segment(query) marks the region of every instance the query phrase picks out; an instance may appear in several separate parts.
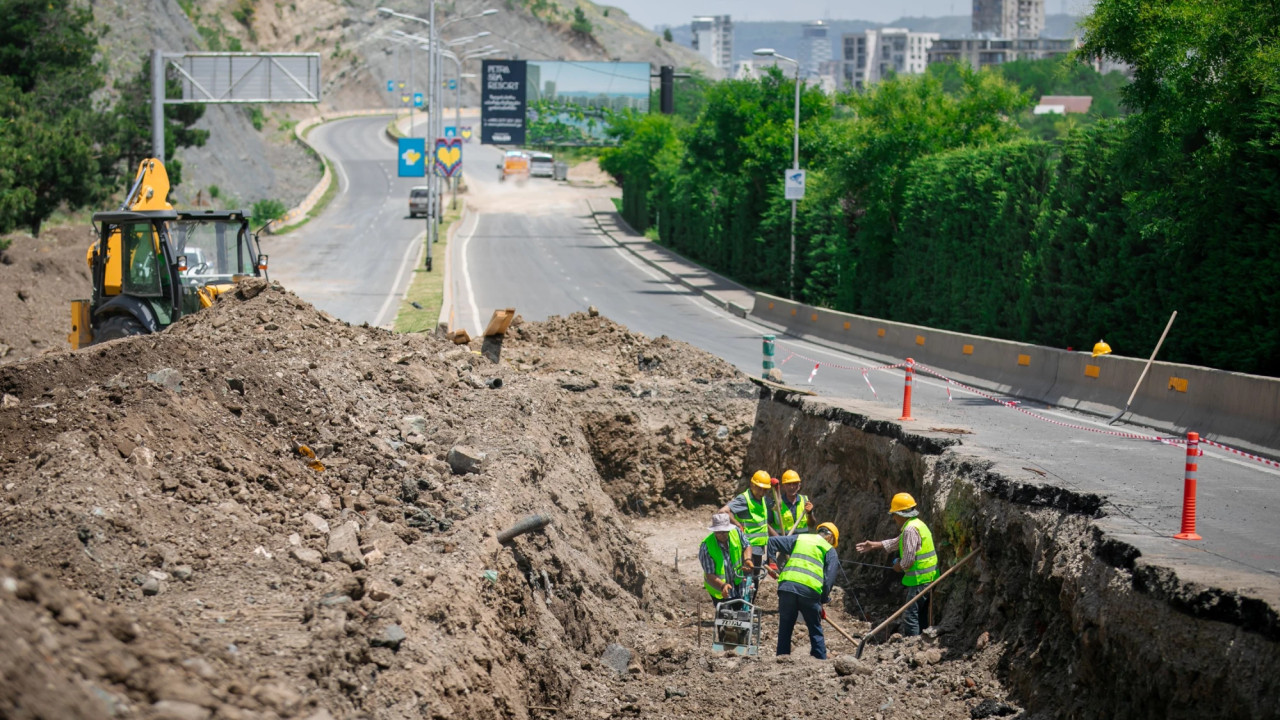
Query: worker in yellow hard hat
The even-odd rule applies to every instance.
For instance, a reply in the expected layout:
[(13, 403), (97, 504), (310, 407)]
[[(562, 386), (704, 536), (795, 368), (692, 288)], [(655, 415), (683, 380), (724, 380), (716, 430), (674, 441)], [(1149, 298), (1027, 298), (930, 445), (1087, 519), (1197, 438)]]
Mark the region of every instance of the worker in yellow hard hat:
[(770, 513), (770, 526), (776, 535), (807, 533), (815, 523), (812, 518), (813, 504), (808, 497), (800, 493), (801, 479), (796, 471), (789, 469), (782, 474), (779, 487), (781, 491), (779, 499), (780, 505)]
[(835, 525), (829, 522), (819, 525), (814, 533), (776, 536), (769, 539), (767, 547), (771, 570), (776, 570), (775, 558), (781, 555), (789, 555), (779, 575), (778, 598), (779, 624), (776, 655), (790, 655), (791, 639), (797, 616), (804, 616), (810, 639), (810, 654), (817, 659), (826, 659), (826, 648), (821, 621), (826, 615), (822, 606), (829, 602), (831, 590), (840, 567), (837, 551), (839, 532)]
[(938, 560), (931, 532), (927, 526), (918, 516), (917, 503), (911, 495), (905, 492), (896, 494), (891, 501), (889, 512), (900, 531), (897, 537), (879, 541), (864, 541), (855, 546), (860, 553), (868, 553), (882, 549), (891, 553), (896, 546), (899, 556), (891, 568), (902, 573), (906, 602), (916, 600), (902, 616), (902, 634), (907, 637), (921, 634), (920, 620), (922, 616), (927, 618), (927, 597), (920, 594), (926, 586), (938, 577)]
[(703, 541), (699, 550), (699, 560), (704, 573), (704, 587), (716, 605), (726, 600), (742, 598), (743, 583), (754, 566), (747, 551), (749, 547), (743, 531), (732, 523), (729, 513), (716, 513), (711, 516), (710, 534)]
[(717, 512), (732, 515), (732, 522), (743, 530), (751, 549), (752, 559), (757, 570), (763, 566), (763, 557), (769, 537), (774, 534), (768, 523), (770, 509), (774, 505), (771, 491), (774, 486), (774, 480), (765, 470), (758, 470), (753, 474), (745, 491), (734, 498)]

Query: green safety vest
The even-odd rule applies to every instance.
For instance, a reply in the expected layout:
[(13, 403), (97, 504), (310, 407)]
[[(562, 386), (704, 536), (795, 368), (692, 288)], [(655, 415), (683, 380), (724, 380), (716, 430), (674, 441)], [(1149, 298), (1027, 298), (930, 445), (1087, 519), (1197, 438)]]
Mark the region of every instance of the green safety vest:
[(757, 500), (751, 496), (750, 489), (742, 494), (747, 504), (747, 516), (737, 516), (743, 524), (744, 530), (750, 546), (767, 546), (769, 536), (768, 531), (768, 512), (764, 498)]
[(832, 545), (816, 534), (798, 535), (793, 551), (778, 579), (779, 582), (794, 582), (810, 588), (821, 594), (824, 589), (824, 574), (825, 558), (827, 551), (832, 549)]
[[(795, 517), (791, 509), (787, 508), (785, 498), (780, 498), (780, 506), (775, 509), (775, 514), (771, 517), (778, 522), (770, 524), (781, 535), (786, 535), (791, 530)], [(795, 511), (801, 515), (801, 519), (795, 528), (797, 532), (808, 529), (810, 524), (810, 518), (804, 511), (804, 507), (808, 499), (805, 495), (798, 493)]]
[[(909, 527), (915, 527), (921, 536), (921, 546), (915, 557), (913, 564), (903, 576), (903, 584), (910, 587), (928, 584), (938, 577), (938, 561), (932, 536), (930, 531), (926, 524), (918, 518), (912, 518), (904, 525), (903, 532)], [(900, 559), (903, 551), (902, 534), (898, 541)]]
[[(722, 581), (727, 577), (728, 570), (722, 550), (713, 532), (704, 539), (703, 544), (713, 562), (715, 570), (714, 574)], [(743, 549), (738, 531), (735, 529), (729, 532), (729, 557), (730, 567), (736, 570), (742, 567), (743, 557)], [(723, 594), (719, 588), (707, 583), (704, 575), (704, 587), (713, 599), (723, 600)]]

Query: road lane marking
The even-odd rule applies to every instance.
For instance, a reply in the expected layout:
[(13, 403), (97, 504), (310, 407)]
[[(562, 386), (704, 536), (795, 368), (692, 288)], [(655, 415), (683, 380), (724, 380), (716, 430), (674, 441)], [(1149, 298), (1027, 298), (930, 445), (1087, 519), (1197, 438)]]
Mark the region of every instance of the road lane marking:
[[(385, 323), (384, 317), (390, 308), (392, 301), (407, 294), (408, 288), (406, 273), (411, 277), (415, 256), (414, 251), (420, 247), (425, 238), (425, 231), (416, 235), (408, 245), (401, 262), (401, 266), (396, 276), (396, 281), (387, 295), (375, 319), (374, 326), (383, 327)], [(403, 292), (397, 292), (403, 283), (404, 287)]]
[(467, 250), (469, 243), (479, 226), (481, 213), (476, 213), (476, 220), (472, 228), (461, 241), (458, 248), (459, 270), (461, 280), (466, 290), (465, 294), (472, 318), (478, 331), (480, 320), (478, 306), (475, 299), (474, 288), (467, 266)]

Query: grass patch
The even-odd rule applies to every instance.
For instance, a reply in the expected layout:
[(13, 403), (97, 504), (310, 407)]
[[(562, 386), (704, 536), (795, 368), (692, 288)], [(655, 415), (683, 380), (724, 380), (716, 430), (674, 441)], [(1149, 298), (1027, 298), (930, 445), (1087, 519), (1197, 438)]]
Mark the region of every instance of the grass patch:
[(622, 212), (622, 198), (610, 198), (614, 206), (616, 211), (620, 213)]
[(447, 205), (437, 242), (433, 247), (433, 271), (427, 272), (424, 265), (416, 268), (409, 288), (396, 316), (393, 329), (397, 332), (430, 332), (436, 328), (443, 303), (445, 255), (448, 249), (449, 230), (461, 217), (461, 208), (449, 210)]

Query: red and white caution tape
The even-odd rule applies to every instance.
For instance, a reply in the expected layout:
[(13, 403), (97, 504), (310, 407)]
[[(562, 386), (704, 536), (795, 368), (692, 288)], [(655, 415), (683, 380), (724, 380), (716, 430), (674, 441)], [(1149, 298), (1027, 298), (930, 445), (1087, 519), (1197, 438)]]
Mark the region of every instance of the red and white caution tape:
[(1021, 406), (1019, 401), (1012, 401), (1002, 400), (990, 394), (963, 384), (945, 376), (933, 369), (918, 363), (915, 366), (916, 371), (928, 374), (956, 387), (1032, 417), (1058, 426), (1087, 431), (1110, 436), (1123, 438), (1157, 442), (1174, 446), (1181, 446), (1185, 444), (1184, 440), (1177, 438), (1166, 438), (1119, 431), (1106, 430), (1099, 428), (1062, 422), (1045, 416)]
[(808, 384), (812, 384), (814, 378), (818, 370), (820, 363), (815, 363), (813, 368), (809, 375), (807, 382)]
[(878, 395), (872, 385), (868, 375), (869, 371), (866, 369), (862, 369), (862, 375), (872, 393), (874, 397), (878, 400)]
[(1231, 453), (1263, 464), (1275, 468), (1280, 468), (1280, 462), (1278, 462), (1250, 454), (1240, 450), (1200, 437), (1200, 443), (1209, 445)]

